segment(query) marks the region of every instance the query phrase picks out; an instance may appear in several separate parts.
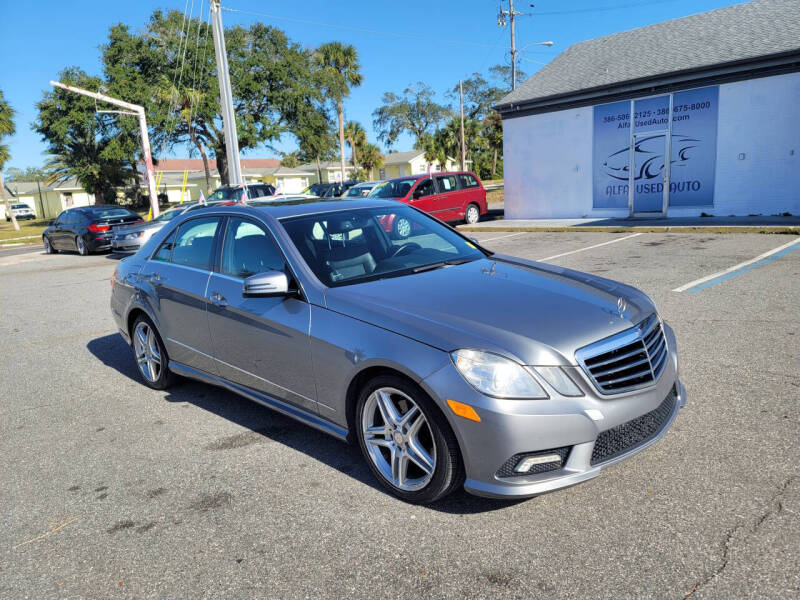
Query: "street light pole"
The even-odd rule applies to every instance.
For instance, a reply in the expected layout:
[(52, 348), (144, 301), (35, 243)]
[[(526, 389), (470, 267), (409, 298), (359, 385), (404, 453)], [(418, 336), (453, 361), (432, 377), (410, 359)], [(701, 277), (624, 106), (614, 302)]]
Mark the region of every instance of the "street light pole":
[(228, 167), (228, 185), (239, 185), (244, 186), (244, 181), (242, 177), (237, 132), (229, 72), (226, 47), (221, 15), (220, 0), (211, 0), (210, 5), (212, 28), (220, 92), (220, 100), (222, 111), (223, 128), (226, 147), (226, 155)]
[(93, 92), (58, 82), (50, 81), (51, 85), (98, 100), (124, 108), (127, 111), (97, 111), (101, 112), (116, 112), (124, 114), (130, 114), (138, 117), (139, 123), (142, 147), (142, 155), (145, 165), (152, 215), (155, 219), (159, 214), (158, 200), (154, 176), (154, 170), (144, 107), (130, 103), (99, 93)]
[(465, 143), (464, 120), (463, 92), (463, 84), (462, 80), (459, 81), (460, 101), (460, 114), (461, 136), (461, 171), (466, 170), (466, 156)]

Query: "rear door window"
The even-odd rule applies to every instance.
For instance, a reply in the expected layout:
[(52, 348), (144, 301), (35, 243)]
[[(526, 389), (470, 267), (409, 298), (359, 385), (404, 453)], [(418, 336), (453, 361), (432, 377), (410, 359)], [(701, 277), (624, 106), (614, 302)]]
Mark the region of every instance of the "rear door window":
[(475, 178), (475, 177), (470, 174), (459, 174), (458, 177), (460, 181), (462, 187), (466, 189), (479, 187), (479, 184)]
[(446, 176), (440, 176), (436, 177), (437, 182), (439, 190), (439, 193), (443, 194), (457, 190), (457, 186), (456, 177), (453, 175), (448, 175)]
[(172, 252), (171, 263), (207, 270), (211, 268), (215, 236), (219, 227), (220, 217), (208, 217), (189, 220), (179, 227)]
[(160, 246), (151, 259), (162, 262), (169, 262), (171, 258), (176, 232), (172, 232)]

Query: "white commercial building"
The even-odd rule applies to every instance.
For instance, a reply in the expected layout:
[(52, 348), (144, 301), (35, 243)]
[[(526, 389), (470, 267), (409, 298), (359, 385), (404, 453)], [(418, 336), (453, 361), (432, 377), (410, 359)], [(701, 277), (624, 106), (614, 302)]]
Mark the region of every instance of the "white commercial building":
[(504, 119), (505, 218), (558, 218), (650, 216), (751, 215), (800, 214), (800, 2), (796, 0), (757, 0), (572, 45), (495, 106)]

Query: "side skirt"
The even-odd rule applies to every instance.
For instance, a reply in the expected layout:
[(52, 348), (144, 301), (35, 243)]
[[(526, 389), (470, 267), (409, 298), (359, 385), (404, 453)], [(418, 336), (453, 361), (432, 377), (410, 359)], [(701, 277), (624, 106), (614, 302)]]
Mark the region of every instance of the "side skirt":
[(223, 388), (269, 408), (346, 442), (348, 434), (348, 430), (325, 420), (300, 408), (284, 402), (247, 387), (245, 387), (177, 362), (170, 360), (169, 365), (170, 370), (179, 375)]

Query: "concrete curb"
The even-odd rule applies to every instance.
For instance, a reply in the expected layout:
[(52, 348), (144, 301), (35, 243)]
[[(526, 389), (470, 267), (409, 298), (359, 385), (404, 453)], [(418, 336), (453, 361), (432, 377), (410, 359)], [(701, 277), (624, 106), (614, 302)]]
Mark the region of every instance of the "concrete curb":
[(742, 233), (781, 234), (800, 235), (800, 226), (785, 226), (775, 225), (763, 226), (737, 225), (705, 226), (590, 226), (540, 226), (517, 226), (509, 225), (487, 226), (475, 225), (471, 226), (461, 225), (456, 228), (463, 232), (584, 232), (621, 233), (707, 233), (719, 234)]

